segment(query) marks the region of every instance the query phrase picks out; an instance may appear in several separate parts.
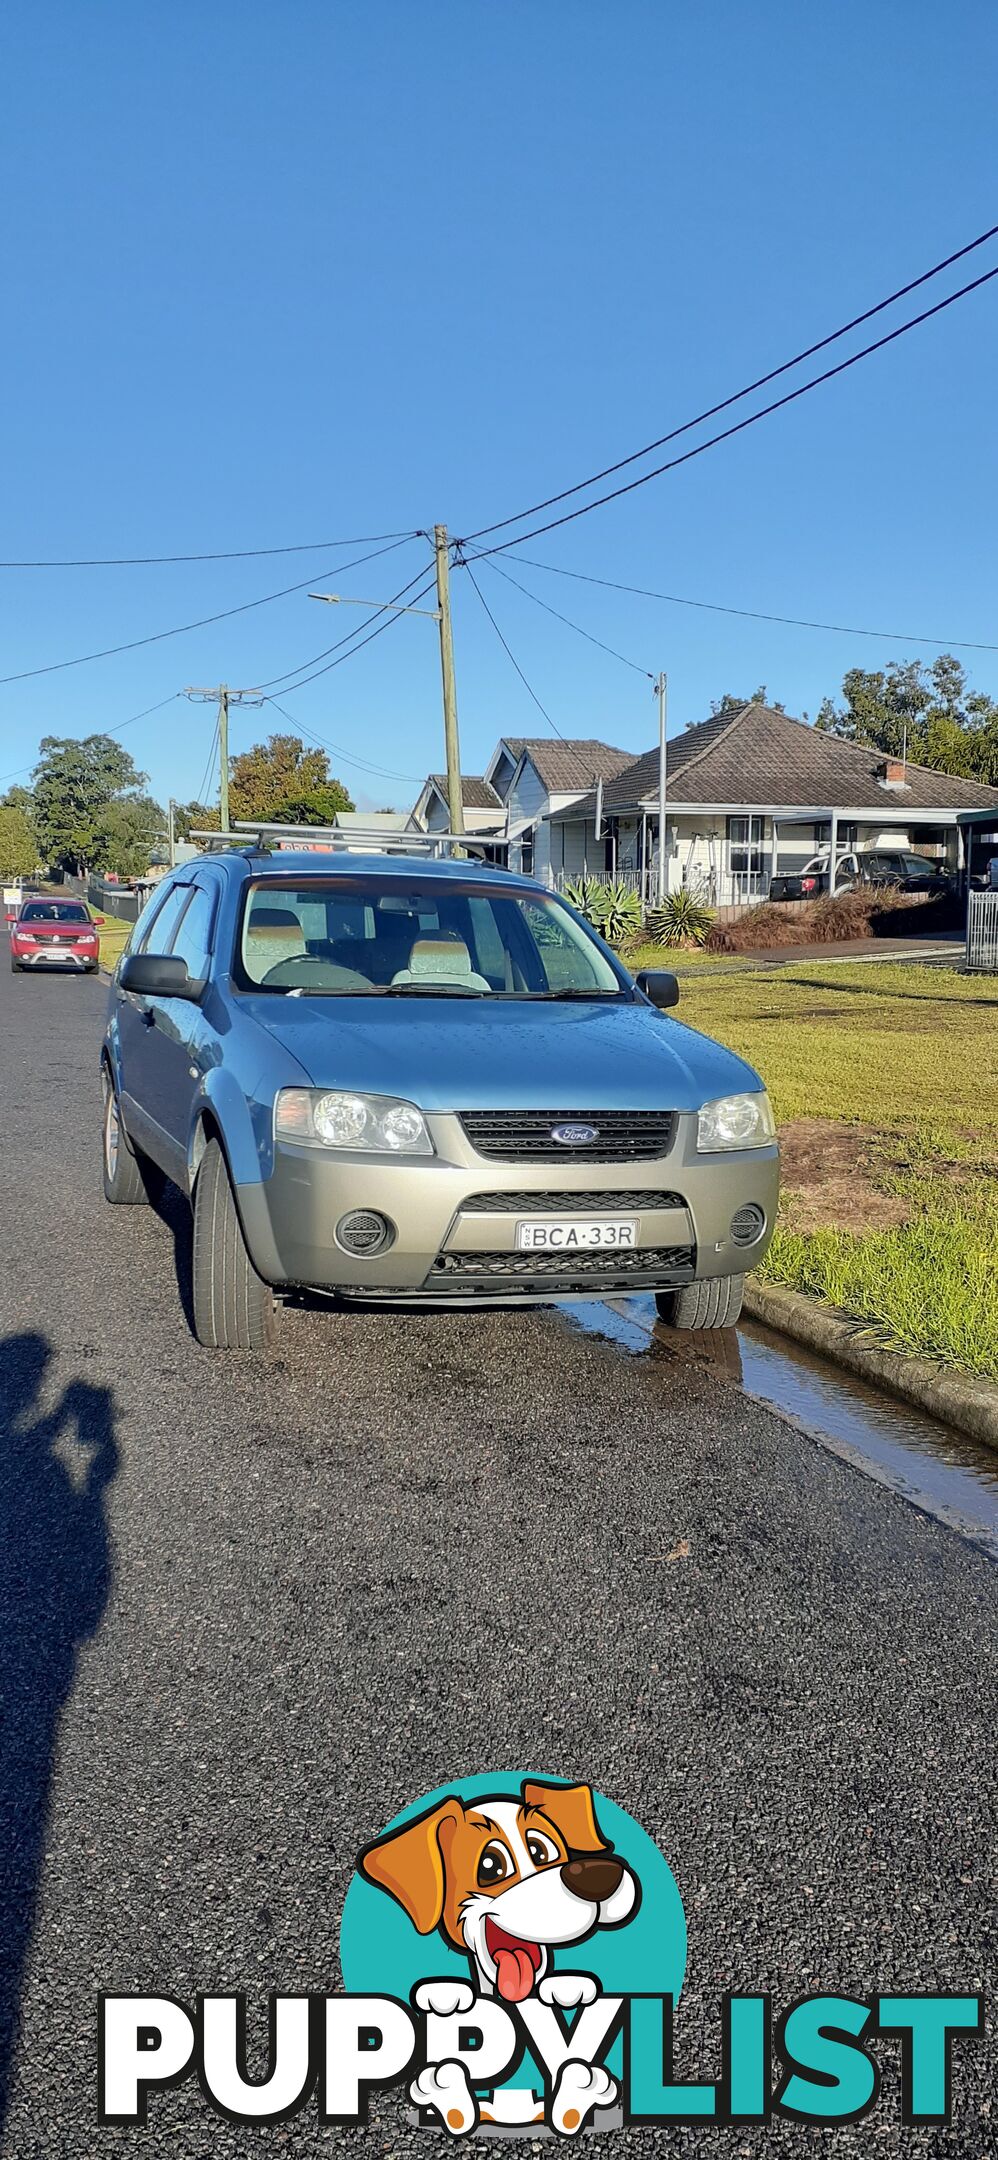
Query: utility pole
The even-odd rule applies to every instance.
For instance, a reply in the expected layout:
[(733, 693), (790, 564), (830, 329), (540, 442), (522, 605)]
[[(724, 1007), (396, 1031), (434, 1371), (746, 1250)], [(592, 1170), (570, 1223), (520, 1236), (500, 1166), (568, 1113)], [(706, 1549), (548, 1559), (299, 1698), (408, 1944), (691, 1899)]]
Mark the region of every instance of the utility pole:
[(463, 801), (461, 778), (449, 584), (449, 554), (447, 527), (437, 523), (434, 530), (444, 717), (445, 750), (450, 831), (455, 834), (464, 834)]
[(219, 711), (218, 716), (219, 738), (219, 783), (220, 827), (223, 832), (230, 831), (229, 812), (229, 760), (228, 737), (229, 693), (227, 685), (220, 685), (219, 690)]
[(667, 790), (667, 676), (665, 672), (660, 672), (655, 687), (659, 708), (658, 828), (659, 836), (657, 895), (659, 906), (664, 903), (667, 891), (666, 850), (665, 826)]
[(261, 707), (266, 701), (264, 697), (249, 689), (232, 690), (223, 683), (216, 687), (204, 688), (187, 687), (184, 694), (193, 701), (218, 702), (220, 830), (224, 833), (229, 832), (229, 766), (228, 733), (229, 708), (232, 703)]
[(176, 805), (174, 799), (170, 797), (168, 807), (168, 827), (169, 857), (170, 869), (174, 868), (176, 863), (175, 814)]

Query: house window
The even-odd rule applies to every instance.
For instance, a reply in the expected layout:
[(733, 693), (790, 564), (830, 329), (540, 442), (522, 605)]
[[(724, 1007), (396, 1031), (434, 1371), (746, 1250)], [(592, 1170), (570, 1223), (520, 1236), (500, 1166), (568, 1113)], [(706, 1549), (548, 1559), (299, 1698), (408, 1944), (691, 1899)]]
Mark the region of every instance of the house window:
[(764, 821), (762, 815), (730, 816), (727, 821), (729, 870), (736, 897), (740, 899), (754, 897), (761, 891), (764, 873), (764, 855), (763, 851)]
[(521, 873), (528, 876), (533, 875), (534, 861), (534, 833), (530, 831), (522, 836), (520, 846), (520, 865)]

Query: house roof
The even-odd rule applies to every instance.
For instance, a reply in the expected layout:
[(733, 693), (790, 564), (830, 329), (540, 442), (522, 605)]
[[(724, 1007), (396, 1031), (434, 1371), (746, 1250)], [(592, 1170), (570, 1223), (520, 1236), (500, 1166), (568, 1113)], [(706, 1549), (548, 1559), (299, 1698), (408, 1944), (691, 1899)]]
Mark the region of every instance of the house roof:
[(548, 794), (572, 793), (587, 789), (601, 776), (605, 781), (618, 775), (635, 762), (634, 755), (596, 738), (556, 739), (546, 738), (503, 738), (506, 747), (518, 757), (528, 754)]
[[(463, 807), (471, 810), (502, 809), (501, 799), (488, 781), (484, 777), (462, 773), (461, 780)], [(446, 802), (448, 798), (447, 775), (435, 773), (427, 776)]]
[[(668, 799), (671, 806), (711, 804), (741, 807), (863, 808), (953, 811), (998, 805), (998, 790), (909, 763), (904, 786), (885, 786), (881, 774), (885, 758), (881, 751), (848, 742), (757, 702), (696, 724), (668, 745)], [(608, 816), (657, 802), (659, 752), (656, 746), (603, 785), (603, 812)], [(557, 816), (578, 820), (595, 808), (595, 790)]]

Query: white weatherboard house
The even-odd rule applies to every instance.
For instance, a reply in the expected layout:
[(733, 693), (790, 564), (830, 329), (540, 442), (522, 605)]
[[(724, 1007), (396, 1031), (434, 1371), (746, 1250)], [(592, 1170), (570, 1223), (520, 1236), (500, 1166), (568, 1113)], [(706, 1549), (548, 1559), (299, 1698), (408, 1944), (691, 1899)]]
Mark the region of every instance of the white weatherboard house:
[[(832, 846), (837, 858), (854, 847), (909, 847), (955, 868), (962, 858), (958, 813), (998, 806), (998, 790), (886, 757), (875, 749), (851, 744), (767, 706), (752, 702), (691, 727), (668, 745), (666, 829), (667, 889), (674, 892), (684, 883), (701, 888), (714, 906), (748, 904), (767, 896), (771, 875), (797, 871), (815, 854)], [(550, 812), (549, 858), (557, 885), (580, 874), (624, 876), (652, 899), (657, 885), (659, 752), (657, 746), (583, 798)]]
[[(556, 882), (555, 871), (560, 862), (561, 841), (557, 840), (558, 862), (552, 862), (553, 815), (582, 799), (595, 784), (620, 776), (634, 760), (633, 755), (597, 739), (501, 738), (482, 775), (462, 775), (465, 831), (486, 842), (485, 856), (549, 883)], [(410, 816), (410, 829), (442, 833), (449, 828), (446, 775), (429, 775)]]

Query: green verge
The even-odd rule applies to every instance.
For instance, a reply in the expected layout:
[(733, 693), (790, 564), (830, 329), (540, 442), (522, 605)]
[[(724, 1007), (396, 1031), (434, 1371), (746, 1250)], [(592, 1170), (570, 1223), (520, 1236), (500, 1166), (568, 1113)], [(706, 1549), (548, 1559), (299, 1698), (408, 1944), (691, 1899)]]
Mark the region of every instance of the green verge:
[(779, 1124), (807, 1117), (861, 1125), (881, 1141), (885, 1167), (876, 1182), (904, 1203), (905, 1222), (860, 1233), (835, 1222), (804, 1232), (781, 1219), (762, 1276), (832, 1303), (871, 1325), (881, 1339), (897, 1347), (998, 1380), (998, 982), (935, 968), (881, 963), (852, 966), (811, 964), (689, 982), (683, 991), (682, 1018), (726, 1043), (759, 1069), (772, 1096)]
[(113, 969), (134, 926), (131, 922), (105, 913), (88, 904), (90, 916), (97, 922), (99, 914), (102, 918), (99, 937), (100, 964), (109, 971)]

